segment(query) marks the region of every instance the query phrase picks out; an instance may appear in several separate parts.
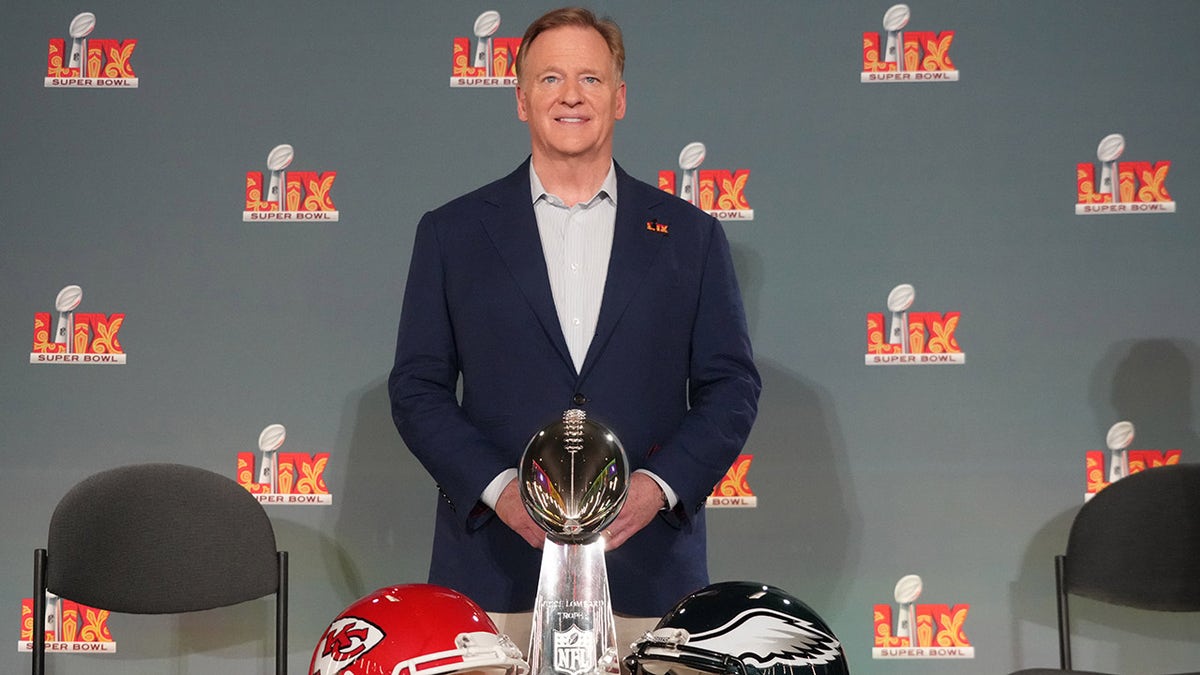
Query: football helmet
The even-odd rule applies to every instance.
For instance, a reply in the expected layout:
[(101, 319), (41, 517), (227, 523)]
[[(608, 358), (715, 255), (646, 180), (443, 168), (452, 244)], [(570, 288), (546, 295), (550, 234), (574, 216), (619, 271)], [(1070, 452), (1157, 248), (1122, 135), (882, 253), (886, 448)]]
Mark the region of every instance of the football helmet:
[(308, 671), (308, 675), (434, 675), (445, 673), (481, 672), (490, 675), (525, 675), (529, 669), (520, 651), (507, 636), (499, 634), (495, 624), (477, 604), (462, 594), (447, 588), (428, 584), (409, 584), (382, 588), (352, 603), (334, 619), (318, 641)]
[(737, 581), (713, 584), (687, 596), (665, 615), (655, 628), (632, 645), (633, 653), (626, 658), (626, 665), (634, 675), (693, 675), (697, 673), (713, 673), (735, 675), (848, 675), (849, 671), (841, 644), (826, 623), (806, 604), (778, 588), (759, 583)]

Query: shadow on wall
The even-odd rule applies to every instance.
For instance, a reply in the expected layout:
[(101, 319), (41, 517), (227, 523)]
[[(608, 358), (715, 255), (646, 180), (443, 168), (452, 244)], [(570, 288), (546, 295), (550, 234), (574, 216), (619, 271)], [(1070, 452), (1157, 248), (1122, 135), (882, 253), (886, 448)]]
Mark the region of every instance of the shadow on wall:
[[(756, 509), (711, 509), (708, 514), (710, 576), (715, 581), (740, 579), (778, 585), (813, 607), (820, 614), (840, 605), (848, 592), (858, 564), (858, 552), (850, 543), (860, 541), (862, 520), (847, 466), (844, 439), (828, 391), (777, 363), (760, 357), (755, 359), (764, 383), (756, 422), (744, 452), (754, 456), (747, 480), (759, 503)], [(760, 298), (764, 280), (762, 257), (754, 250), (735, 244), (731, 246), (752, 338), (759, 319)]]
[(436, 491), (432, 480), (401, 440), (392, 422), (385, 378), (381, 378), (347, 397), (337, 441), (337, 451), (344, 454), (344, 478), (338, 498), (339, 504), (333, 537), (325, 541), (321, 553), (330, 582), (345, 605), (385, 585), (426, 581), (431, 549)]
[(796, 596), (822, 615), (839, 606), (847, 595), (858, 565), (858, 552), (851, 544), (861, 540), (862, 519), (846, 465), (844, 441), (828, 394), (814, 384), (772, 362), (757, 359), (764, 386), (756, 424), (744, 452), (754, 456), (747, 480), (758, 501), (756, 509), (713, 509), (708, 512), (710, 574), (714, 581), (739, 579), (774, 584)]
[(1099, 424), (1097, 438), (1103, 438), (1109, 426), (1118, 421), (1127, 420), (1135, 424), (1136, 434), (1133, 449), (1182, 449), (1182, 461), (1193, 462), (1200, 460), (1200, 439), (1194, 427), (1195, 410), (1193, 392), (1200, 355), (1197, 345), (1189, 340), (1156, 339), (1120, 342), (1111, 347), (1094, 370), (1090, 386), (1089, 397)]
[[(1192, 341), (1159, 339), (1121, 342), (1112, 346), (1094, 369), (1088, 394), (1097, 419), (1094, 447), (1100, 448), (1110, 425), (1125, 419), (1134, 423), (1136, 432), (1132, 448), (1157, 450), (1180, 449), (1185, 464), (1200, 461), (1200, 440), (1194, 428), (1193, 388), (1200, 351)], [(1070, 606), (1077, 668), (1089, 665), (1085, 659), (1100, 659), (1097, 667), (1127, 672), (1177, 672), (1182, 659), (1195, 659), (1195, 652), (1181, 655), (1180, 648), (1200, 634), (1200, 615), (1151, 612), (1121, 608), (1073, 596)], [(1057, 627), (1053, 557), (1064, 552), (1069, 531), (1079, 505), (1053, 516), (1032, 538), (1024, 556), (1020, 575), (1011, 588), (1013, 612), (1013, 660), (1038, 653), (1041, 667), (1058, 664)], [(1043, 626), (1042, 634), (1051, 636), (1050, 645), (1021, 645), (1021, 623)], [(1081, 468), (1085, 447), (1077, 452)]]

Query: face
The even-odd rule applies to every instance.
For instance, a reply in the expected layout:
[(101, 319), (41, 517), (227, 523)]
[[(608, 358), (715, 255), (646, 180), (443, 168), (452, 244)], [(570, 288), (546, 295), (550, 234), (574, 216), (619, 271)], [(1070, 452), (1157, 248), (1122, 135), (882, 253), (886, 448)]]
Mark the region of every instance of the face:
[(625, 116), (625, 85), (616, 71), (614, 59), (603, 37), (592, 28), (565, 26), (540, 33), (528, 48), (516, 92), (518, 117), (529, 125), (534, 157), (554, 161), (607, 161), (612, 155), (612, 137), (615, 121)]

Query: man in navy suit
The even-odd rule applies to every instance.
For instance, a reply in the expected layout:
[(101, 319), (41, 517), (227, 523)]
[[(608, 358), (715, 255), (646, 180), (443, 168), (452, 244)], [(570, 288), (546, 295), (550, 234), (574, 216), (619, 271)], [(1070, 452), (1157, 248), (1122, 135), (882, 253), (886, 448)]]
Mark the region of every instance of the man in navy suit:
[(438, 484), (440, 492), (429, 581), (460, 590), (491, 612), (521, 612), (533, 608), (544, 533), (525, 512), (518, 493), (515, 467), (532, 434), (574, 406), (611, 428), (624, 444), (632, 471), (627, 501), (605, 534), (612, 599), (617, 615), (659, 617), (684, 595), (708, 584), (703, 504), (743, 447), (755, 417), (760, 386), (727, 240), (718, 222), (690, 204), (628, 176), (612, 159), (612, 129), (625, 114), (624, 51), (618, 26), (577, 8), (551, 11), (529, 26), (518, 55), (517, 114), (529, 126), (532, 153), (512, 174), (426, 214), (418, 225), (389, 385), (394, 420), (403, 440)]

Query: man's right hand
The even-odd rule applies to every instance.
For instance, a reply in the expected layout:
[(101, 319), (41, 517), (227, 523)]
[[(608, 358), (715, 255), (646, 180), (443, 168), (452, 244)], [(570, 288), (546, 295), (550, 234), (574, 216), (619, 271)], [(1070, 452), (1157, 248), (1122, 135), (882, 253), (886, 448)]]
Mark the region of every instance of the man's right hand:
[(546, 532), (536, 524), (526, 511), (519, 492), (518, 481), (514, 479), (506, 485), (496, 502), (495, 511), (497, 515), (502, 521), (535, 549), (542, 549), (546, 536)]

